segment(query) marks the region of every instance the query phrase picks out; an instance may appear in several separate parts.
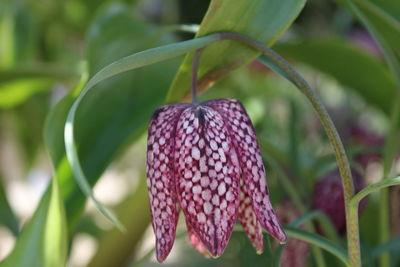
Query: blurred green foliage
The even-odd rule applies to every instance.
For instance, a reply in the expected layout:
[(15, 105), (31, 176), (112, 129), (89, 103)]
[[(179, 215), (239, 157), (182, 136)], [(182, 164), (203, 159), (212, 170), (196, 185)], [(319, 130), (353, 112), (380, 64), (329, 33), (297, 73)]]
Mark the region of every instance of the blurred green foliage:
[[(208, 8), (209, 1), (107, 0), (71, 0), (67, 1), (1, 0), (0, 6), (0, 148), (14, 146), (20, 158), (9, 163), (13, 158), (6, 149), (0, 149), (0, 225), (12, 233), (16, 240), (14, 248), (0, 266), (66, 266), (77, 235), (84, 232), (96, 240), (98, 246), (88, 266), (126, 266), (134, 263), (143, 256), (143, 241), (150, 222), (145, 180), (138, 177), (137, 185), (113, 208), (127, 229), (126, 234), (103, 226), (94, 214), (85, 212), (86, 198), (77, 184), (65, 154), (64, 127), (67, 113), (86, 81), (102, 68), (123, 57), (140, 51), (194, 37), (191, 33), (178, 32), (171, 24), (201, 24), (196, 37), (219, 31), (235, 31), (247, 34), (269, 45), (276, 43), (273, 48), (295, 65), (318, 91), (327, 105), (345, 143), (354, 168), (358, 169), (366, 179), (382, 179), (373, 176), (382, 161), (382, 147), (388, 131), (388, 123), (400, 79), (392, 65), (400, 64), (400, 5), (398, 0), (337, 0), (336, 4), (329, 1), (256, 0), (242, 1), (213, 0)], [(286, 216), (289, 211), (281, 204), (288, 201), (293, 204), (296, 215), (287, 221), (313, 212), (312, 197), (315, 181), (336, 165), (326, 138), (310, 107), (292, 85), (255, 60), (257, 53), (242, 45), (225, 41), (208, 47), (202, 57), (200, 71), (200, 84), (204, 90), (211, 84), (217, 82), (200, 96), (203, 100), (220, 97), (234, 97), (243, 102), (253, 120), (268, 168), (268, 182), (274, 206)], [(95, 86), (79, 107), (75, 123), (77, 151), (85, 174), (92, 188), (110, 166), (129, 166), (143, 177), (145, 152), (143, 139), (152, 111), (166, 102), (178, 102), (185, 98), (190, 87), (191, 54), (185, 57), (161, 62), (115, 76)], [(226, 252), (219, 260), (205, 259), (190, 248), (184, 237), (178, 239), (173, 251), (176, 256), (169, 264), (178, 266), (272, 266), (280, 257), (278, 245), (266, 235), (265, 240), (269, 246), (262, 255), (257, 255), (243, 232), (234, 232)], [(376, 258), (384, 252), (391, 252), (391, 266), (398, 266), (400, 246), (398, 241), (400, 218), (392, 218), (391, 242), (381, 245), (376, 227), (378, 221), (379, 195), (371, 195), (361, 218), (361, 236), (365, 266), (379, 266)], [(52, 178), (31, 219), (21, 227), (22, 222), (14, 208), (11, 186), (15, 180), (29, 185), (30, 174), (36, 170), (46, 149), (53, 167)], [(312, 252), (303, 255), (305, 266), (317, 266)], [(338, 262), (324, 251), (327, 266), (337, 266)], [(359, 161), (360, 155), (379, 155), (364, 164)], [(10, 175), (12, 168), (20, 170), (21, 178)], [(356, 126), (362, 128), (364, 136), (353, 134)], [(140, 153), (129, 154), (133, 146), (141, 147)], [(390, 60), (381, 52), (393, 51)], [(338, 245), (344, 246), (346, 240), (342, 235)], [(157, 265), (152, 261), (143, 264), (147, 266)], [(299, 214), (303, 206), (307, 214)], [(381, 138), (382, 142), (367, 142)], [(399, 209), (395, 201), (391, 208)], [(372, 37), (380, 37), (377, 44)], [(294, 187), (298, 196), (292, 196)], [(133, 179), (126, 174), (125, 180)]]

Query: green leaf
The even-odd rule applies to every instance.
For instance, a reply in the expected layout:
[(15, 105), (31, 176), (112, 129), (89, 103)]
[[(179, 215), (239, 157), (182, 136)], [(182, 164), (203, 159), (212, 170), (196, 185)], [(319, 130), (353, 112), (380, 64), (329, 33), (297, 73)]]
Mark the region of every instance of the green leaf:
[[(245, 34), (271, 46), (294, 20), (302, 9), (305, 3), (304, 0), (239, 0), (234, 3), (231, 1), (213, 0), (201, 24), (196, 37), (203, 36), (215, 32), (227, 31)], [(200, 64), (199, 73), (199, 89), (204, 90), (217, 80), (231, 72), (233, 70), (249, 62), (253, 59), (257, 57), (260, 53), (250, 48), (236, 42), (228, 41), (218, 43), (206, 48), (203, 53)], [(168, 103), (178, 102), (187, 95), (190, 87), (192, 55), (187, 55), (180, 68), (168, 93), (167, 100)]]
[(370, 254), (368, 258), (369, 261), (371, 261), (377, 258), (382, 254), (389, 251), (399, 251), (400, 249), (400, 237), (398, 237), (393, 239), (374, 248)]
[(318, 221), (323, 231), (326, 235), (328, 239), (332, 241), (336, 244), (340, 244), (340, 240), (336, 230), (332, 222), (329, 217), (322, 212), (320, 211), (312, 211), (303, 215), (290, 223), (290, 225), (295, 226), (293, 227), (298, 227), (305, 222), (309, 221), (314, 220)]
[(7, 199), (6, 193), (4, 188), (2, 180), (0, 176), (0, 225), (5, 225), (16, 237), (19, 233), (19, 224), (18, 220), (12, 210)]
[(396, 81), (388, 70), (380, 61), (358, 48), (339, 39), (330, 39), (328, 40), (313, 40), (295, 43), (286, 43), (275, 46), (276, 51), (289, 58), (306, 64), (335, 78), (343, 85), (348, 87), (358, 93), (367, 103), (371, 104), (390, 115), (391, 109), (389, 104), (394, 97), (396, 88)]
[(59, 187), (57, 179), (52, 179), (51, 186), (44, 194), (31, 220), (26, 224), (11, 253), (0, 265), (2, 267), (54, 267), (65, 266), (67, 251), (67, 237), (65, 220), (64, 207), (59, 191)]
[(38, 20), (35, 16), (35, 12), (32, 12), (31, 8), (24, 2), (16, 3), (11, 0), (5, 0), (0, 2), (0, 68), (7, 68), (12, 67), (24, 62), (32, 61), (39, 46), (38, 35)]
[(29, 64), (9, 69), (0, 69), (0, 82), (14, 81), (13, 80), (37, 78), (59, 80), (78, 79), (80, 74), (77, 70), (66, 68), (52, 64), (47, 64), (42, 63), (38, 64)]
[(353, 197), (350, 202), (350, 204), (354, 206), (358, 206), (359, 202), (365, 197), (370, 194), (374, 192), (390, 186), (400, 185), (400, 176), (396, 176), (398, 177), (382, 179), (381, 181), (371, 184), (366, 187), (353, 196)]
[(285, 230), (286, 233), (289, 237), (298, 239), (319, 247), (329, 252), (335, 256), (343, 262), (346, 266), (350, 266), (347, 255), (346, 251), (342, 248), (333, 243), (327, 239), (312, 233), (292, 227), (286, 225)]
[(0, 108), (12, 108), (21, 103), (25, 101), (33, 95), (37, 93), (49, 90), (54, 81), (52, 79), (38, 78), (28, 78), (24, 79), (20, 79), (2, 83), (0, 83)]
[(14, 16), (14, 12), (11, 1), (1, 1), (0, 4), (0, 67), (9, 67), (13, 65), (15, 61), (15, 40), (14, 31), (15, 25)]
[[(107, 65), (88, 82), (71, 110), (68, 125), (75, 127), (74, 139), (69, 139), (66, 144), (69, 149), (76, 175), (79, 171), (79, 177), (75, 177), (67, 160), (64, 143), (64, 126), (67, 119), (67, 114), (74, 100), (73, 95), (68, 95), (58, 104), (50, 115), (46, 129), (46, 138), (51, 156), (60, 181), (60, 185), (65, 203), (69, 229), (73, 229), (83, 210), (86, 197), (91, 194), (91, 188), (108, 165), (128, 143), (143, 134), (153, 111), (162, 104), (169, 84), (177, 67), (177, 61), (167, 61), (141, 69), (131, 73), (125, 73), (96, 85), (97, 83), (122, 72), (178, 56), (203, 46), (216, 40), (215, 36), (161, 47), (127, 56), (148, 47), (152, 47), (164, 42), (156, 30), (134, 17), (126, 6), (113, 5), (98, 16), (89, 30), (88, 39), (89, 63), (90, 72), (93, 73)], [(80, 187), (74, 178), (79, 178)], [(122, 59), (107, 66), (118, 58)], [(81, 188), (86, 188), (83, 195)], [(82, 98), (87, 92), (87, 97)]]
[(384, 11), (369, 1), (359, 0), (354, 0), (353, 2), (363, 14), (364, 14), (371, 24), (381, 35), (397, 54), (400, 57), (400, 50), (399, 52), (400, 42), (400, 21), (395, 19)]
[(400, 1), (396, 0), (372, 0), (372, 2), (381, 8), (386, 12), (392, 16), (398, 20), (396, 21), (400, 21)]

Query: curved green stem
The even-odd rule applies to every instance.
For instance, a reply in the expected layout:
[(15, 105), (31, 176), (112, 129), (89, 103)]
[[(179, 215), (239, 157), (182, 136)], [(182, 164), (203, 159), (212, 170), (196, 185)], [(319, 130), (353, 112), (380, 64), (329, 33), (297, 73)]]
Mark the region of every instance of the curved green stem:
[[(391, 122), (389, 130), (389, 135), (385, 144), (385, 150), (383, 164), (383, 177), (387, 177), (389, 174), (397, 146), (396, 147), (397, 138), (396, 133), (399, 128), (398, 124), (400, 113), (400, 64), (392, 48), (387, 42), (380, 32), (359, 7), (360, 5), (369, 6), (368, 2), (356, 0), (347, 0), (346, 2), (349, 8), (353, 11), (355, 15), (367, 29), (377, 43), (383, 54), (384, 58), (395, 78), (398, 86), (391, 114)], [(390, 236), (389, 209), (389, 194), (386, 190), (382, 190), (380, 197), (379, 210), (379, 219), (380, 217), (379, 226), (379, 235), (381, 243), (382, 243), (388, 240)], [(380, 266), (385, 267), (390, 265), (390, 258), (388, 253), (383, 253), (380, 258)]]
[(219, 40), (231, 40), (239, 42), (252, 48), (257, 50), (263, 54), (281, 70), (298, 88), (309, 100), (319, 117), (335, 153), (341, 175), (346, 209), (346, 214), (348, 245), (349, 257), (351, 266), (356, 267), (361, 266), (359, 235), (358, 216), (349, 211), (349, 202), (354, 193), (352, 178), (346, 154), (344, 148), (334, 125), (327, 112), (314, 91), (302, 77), (280, 56), (262, 43), (245, 35), (234, 33), (222, 32), (179, 43), (151, 49), (128, 56), (117, 61), (105, 67), (92, 77), (83, 89), (71, 108), (68, 114), (64, 132), (67, 157), (72, 167), (78, 183), (84, 193), (94, 201), (97, 207), (105, 216), (118, 225), (118, 221), (101, 203), (96, 200), (86, 179), (79, 160), (74, 137), (74, 122), (76, 112), (80, 103), (89, 90), (95, 85), (104, 80), (119, 73), (175, 57), (191, 51), (199, 49)]
[(358, 214), (351, 212), (349, 207), (349, 203), (354, 194), (354, 187), (349, 164), (343, 145), (336, 129), (329, 115), (313, 89), (282, 57), (262, 43), (255, 40), (247, 36), (235, 33), (219, 33), (221, 40), (234, 40), (245, 44), (261, 52), (280, 69), (283, 71), (296, 86), (308, 99), (315, 110), (324, 128), (335, 153), (335, 154), (342, 180), (346, 212), (347, 239), (348, 247), (348, 252), (351, 266), (356, 267), (361, 267), (361, 258), (359, 236)]
[[(390, 186), (399, 185), (400, 183), (400, 176), (393, 178), (385, 178), (381, 180), (382, 181), (370, 185), (359, 192), (355, 195), (354, 196), (350, 202), (349, 208), (351, 213), (353, 216), (357, 216), (359, 204), (362, 199), (368, 195), (378, 190), (382, 190), (387, 192), (386, 188)], [(384, 252), (380, 254), (380, 266), (389, 266), (390, 260), (388, 256), (387, 252)], [(380, 226), (382, 227), (382, 223)]]

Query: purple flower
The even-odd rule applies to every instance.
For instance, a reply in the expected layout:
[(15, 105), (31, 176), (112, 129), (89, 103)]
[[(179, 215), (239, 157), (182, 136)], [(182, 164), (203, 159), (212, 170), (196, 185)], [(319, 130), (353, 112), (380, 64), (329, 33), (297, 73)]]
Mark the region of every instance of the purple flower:
[(252, 124), (244, 108), (239, 101), (232, 99), (217, 99), (198, 104), (188, 104), (184, 103), (163, 106), (156, 110), (150, 123), (148, 134), (147, 179), (153, 226), (156, 237), (156, 249), (157, 259), (160, 263), (166, 259), (174, 243), (177, 222), (180, 207), (185, 215), (190, 243), (201, 253), (217, 257), (221, 255), (227, 245), (237, 217), (258, 253), (264, 250), (262, 228), (266, 230), (280, 242), (285, 242), (286, 237), (271, 206), (265, 175), (265, 170), (259, 147)]
[[(329, 172), (316, 182), (314, 187), (313, 202), (313, 207), (317, 210), (319, 210), (323, 212), (329, 217), (339, 233), (344, 234), (346, 230), (345, 205), (344, 202), (343, 189), (339, 169), (335, 169)], [(359, 172), (352, 168), (352, 173), (355, 190), (355, 194), (356, 193), (362, 190), (365, 186), (363, 178)], [(366, 204), (367, 198), (364, 198), (361, 202), (359, 208), (359, 212), (362, 212)], [(319, 227), (319, 231), (322, 235), (323, 233)]]

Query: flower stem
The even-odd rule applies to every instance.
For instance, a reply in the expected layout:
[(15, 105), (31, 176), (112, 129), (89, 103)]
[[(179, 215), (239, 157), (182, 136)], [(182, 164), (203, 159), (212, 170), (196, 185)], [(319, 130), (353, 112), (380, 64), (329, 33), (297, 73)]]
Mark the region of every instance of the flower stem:
[[(390, 119), (391, 121), (387, 140), (385, 146), (383, 164), (383, 177), (387, 177), (390, 171), (397, 146), (396, 141), (397, 137), (396, 134), (399, 130), (398, 125), (400, 110), (400, 92), (399, 94), (400, 86), (400, 66), (393, 49), (388, 43), (381, 33), (359, 7), (360, 2), (358, 4), (353, 1), (347, 0), (346, 2), (348, 6), (359, 20), (366, 28), (378, 45), (389, 68), (396, 80), (398, 86)], [(390, 215), (389, 217), (390, 209), (389, 194), (388, 189), (383, 189), (380, 195), (379, 212), (379, 235), (381, 243), (385, 242), (389, 239), (390, 233)], [(380, 266), (385, 267), (390, 266), (390, 257), (389, 253), (383, 253), (380, 257)]]
[(335, 154), (341, 176), (344, 195), (346, 214), (348, 253), (351, 266), (356, 267), (361, 267), (361, 259), (359, 235), (358, 213), (352, 210), (349, 203), (354, 194), (354, 187), (349, 164), (343, 145), (336, 129), (328, 113), (317, 95), (308, 83), (280, 56), (262, 43), (247, 36), (236, 33), (224, 33), (218, 33), (221, 40), (234, 40), (240, 42), (260, 51), (269, 59), (288, 75), (290, 79), (296, 86), (308, 99), (315, 110), (326, 132)]
[(195, 53), (192, 64), (192, 74), (191, 87), (192, 99), (192, 103), (199, 103), (198, 100), (197, 93), (198, 89), (197, 82), (197, 76), (199, 65), (200, 59), (203, 49), (197, 49)]

